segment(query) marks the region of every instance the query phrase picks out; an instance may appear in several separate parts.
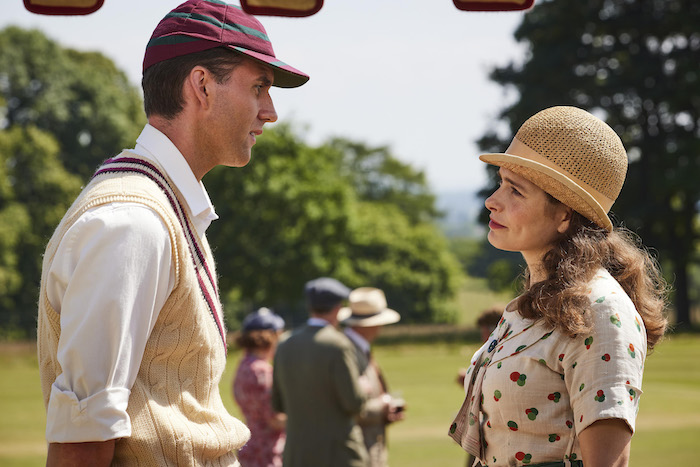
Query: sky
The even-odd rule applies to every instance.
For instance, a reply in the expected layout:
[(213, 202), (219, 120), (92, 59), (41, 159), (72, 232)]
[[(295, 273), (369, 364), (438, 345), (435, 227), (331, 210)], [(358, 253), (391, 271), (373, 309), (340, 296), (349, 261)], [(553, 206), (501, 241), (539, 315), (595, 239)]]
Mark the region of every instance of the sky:
[[(495, 121), (496, 115), (513, 97), (487, 78), (493, 67), (521, 60), (525, 51), (513, 38), (513, 32), (520, 23), (525, 12), (467, 12), (458, 10), (450, 0), (327, 0), (319, 13), (306, 18), (258, 17), (266, 29), (278, 58), (311, 75), (310, 81), (300, 88), (290, 89), (273, 88), (272, 95), (280, 121), (292, 122), (308, 144), (318, 144), (335, 135), (373, 146), (388, 146), (395, 157), (424, 172), (433, 192), (475, 192), (486, 184), (486, 168), (479, 160), (475, 142)], [(5, 0), (0, 18), (0, 28), (10, 25), (39, 29), (63, 46), (88, 51), (98, 50), (110, 58), (126, 73), (133, 84), (140, 87), (143, 52), (154, 28), (167, 12), (179, 4), (181, 0), (105, 0), (103, 8), (90, 15), (65, 17), (36, 15), (26, 10), (22, 0)]]

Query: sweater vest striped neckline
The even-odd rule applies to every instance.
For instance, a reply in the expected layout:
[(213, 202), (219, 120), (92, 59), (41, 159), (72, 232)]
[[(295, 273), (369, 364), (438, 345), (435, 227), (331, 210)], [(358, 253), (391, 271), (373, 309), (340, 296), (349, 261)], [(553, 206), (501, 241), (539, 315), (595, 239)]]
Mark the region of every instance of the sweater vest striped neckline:
[(131, 157), (108, 158), (93, 175), (93, 179), (103, 174), (118, 173), (132, 173), (141, 175), (146, 177), (156, 184), (163, 192), (167, 198), (181, 226), (187, 240), (194, 268), (201, 292), (213, 319), (217, 327), (226, 352), (227, 347), (224, 328), (221, 319), (221, 304), (217, 287), (213, 275), (205, 257), (204, 250), (186, 213), (174, 190), (166, 178), (155, 166), (143, 159)]

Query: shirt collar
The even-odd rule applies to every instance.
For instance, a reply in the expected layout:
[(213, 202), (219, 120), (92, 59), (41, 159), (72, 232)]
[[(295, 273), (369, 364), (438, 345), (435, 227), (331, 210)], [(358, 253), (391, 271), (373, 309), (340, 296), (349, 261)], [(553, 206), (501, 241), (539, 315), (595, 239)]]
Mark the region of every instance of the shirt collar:
[(362, 336), (351, 328), (347, 326), (344, 330), (344, 332), (350, 340), (354, 342), (365, 354), (369, 354), (370, 350), (370, 345), (368, 341)]
[(307, 325), (312, 326), (323, 327), (331, 324), (330, 323), (330, 322), (321, 318), (316, 317), (312, 317), (308, 319), (307, 324)]
[(184, 157), (168, 137), (150, 124), (146, 125), (136, 141), (136, 146), (133, 152), (156, 162), (160, 165), (182, 195), (194, 218), (193, 222), (201, 237), (214, 219), (218, 218), (207, 192), (202, 182), (196, 179), (189, 165)]

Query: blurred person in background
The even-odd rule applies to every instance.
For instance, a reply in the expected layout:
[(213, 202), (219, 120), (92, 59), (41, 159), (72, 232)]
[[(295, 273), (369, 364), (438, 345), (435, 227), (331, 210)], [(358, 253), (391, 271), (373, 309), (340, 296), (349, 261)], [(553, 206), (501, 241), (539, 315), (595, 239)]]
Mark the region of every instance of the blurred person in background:
[(286, 415), (273, 410), (270, 403), (273, 373), (272, 362), (279, 338), (284, 328), (285, 323), (283, 319), (269, 309), (264, 307), (244, 317), (241, 331), (236, 338), (236, 345), (245, 351), (237, 369), (233, 384), (234, 397), (244, 416), (252, 437), (239, 452), (239, 461), (243, 467), (281, 467), (285, 438)]
[(365, 467), (369, 465), (368, 454), (363, 441), (362, 432), (356, 421), (366, 398), (359, 385), (359, 370), (353, 344), (338, 328), (338, 313), (351, 290), (334, 278), (322, 277), (306, 282), (304, 291), (310, 316), (305, 325), (296, 330), (278, 346), (274, 360), (272, 403), (274, 409), (287, 414), (287, 437), (283, 457), (284, 467)]
[[(482, 311), (478, 318), (476, 323), (480, 334), (480, 342), (483, 343), (487, 341), (502, 317), (505, 305), (495, 305)], [(460, 368), (456, 381), (460, 386), (464, 386), (464, 382), (467, 369), (465, 368)]]
[(370, 347), (380, 333), (383, 326), (396, 323), (400, 320), (400, 314), (387, 306), (387, 301), (383, 290), (370, 287), (362, 287), (353, 290), (348, 297), (348, 307), (341, 308), (338, 317), (341, 325), (345, 326), (344, 332), (355, 346), (360, 372), (360, 385), (367, 398), (357, 419), (362, 429), (364, 441), (370, 456), (370, 466), (375, 467), (384, 467), (388, 465), (386, 430), (388, 424), (405, 419), (405, 401), (401, 398), (390, 394), (388, 387), (381, 370), (372, 355)]
[(520, 252), (527, 264), (521, 295), (508, 304), (494, 334), (473, 357), (466, 377), (466, 398), (449, 431), (450, 436), (477, 459), (476, 466), (563, 466), (610, 467), (627, 466), (640, 399), (645, 356), (663, 336), (667, 323), (664, 311), (668, 289), (656, 262), (635, 235), (623, 228), (614, 226), (608, 214), (623, 186), (627, 168), (627, 155), (619, 136), (604, 121), (577, 107), (557, 106), (538, 112), (522, 125), (505, 153), (480, 155), (480, 160), (499, 167), (500, 186), (484, 203), (490, 214), (488, 241), (497, 249)]

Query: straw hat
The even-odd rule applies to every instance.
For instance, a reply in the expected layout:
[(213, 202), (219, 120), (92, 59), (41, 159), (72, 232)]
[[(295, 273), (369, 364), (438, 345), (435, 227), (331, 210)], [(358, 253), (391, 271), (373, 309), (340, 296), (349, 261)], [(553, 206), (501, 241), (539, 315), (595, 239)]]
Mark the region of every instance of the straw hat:
[(623, 185), (627, 169), (627, 154), (619, 137), (606, 123), (582, 109), (566, 106), (558, 106), (543, 110), (528, 119), (520, 128), (505, 153), (484, 154), (479, 157), (484, 162), (508, 169), (524, 177), (564, 204), (568, 206), (596, 224), (611, 232), (613, 226), (608, 214)]
[(400, 314), (394, 310), (388, 308), (386, 298), (384, 292), (380, 289), (368, 287), (362, 287), (352, 291), (348, 297), (349, 307), (345, 307), (341, 308), (338, 314), (338, 319), (342, 324), (350, 326), (367, 327), (386, 325), (395, 323), (400, 320)]

